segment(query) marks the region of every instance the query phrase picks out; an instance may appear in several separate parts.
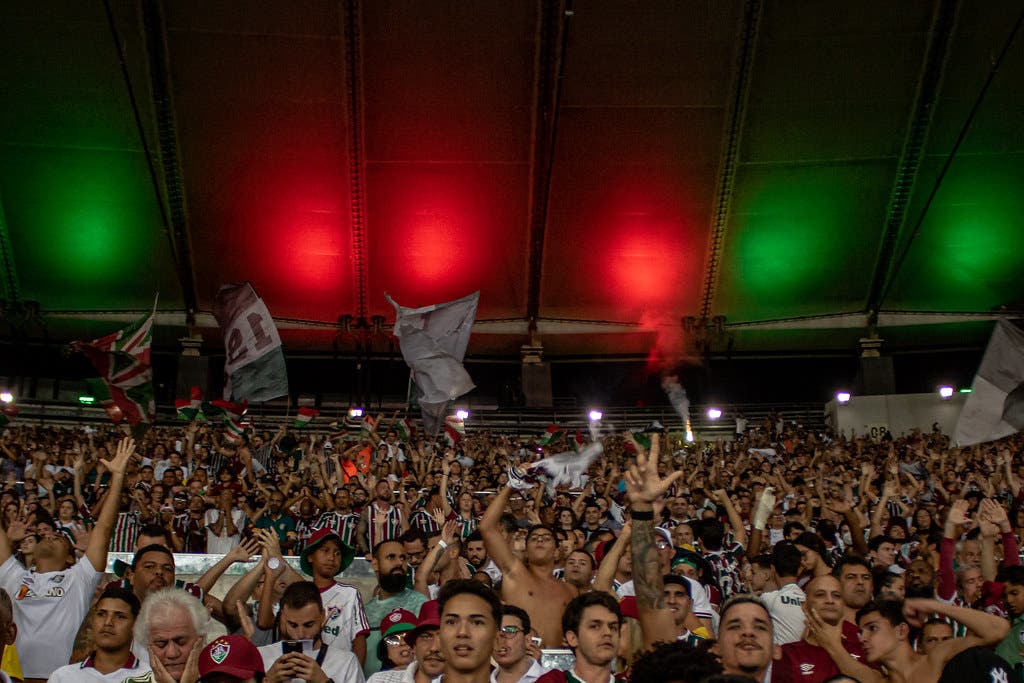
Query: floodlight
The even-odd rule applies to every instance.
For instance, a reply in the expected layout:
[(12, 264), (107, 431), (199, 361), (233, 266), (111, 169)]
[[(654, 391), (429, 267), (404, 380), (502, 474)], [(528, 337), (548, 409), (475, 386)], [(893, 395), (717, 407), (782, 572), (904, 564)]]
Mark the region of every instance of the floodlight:
[(721, 409), (715, 407), (711, 407), (707, 409), (707, 417), (712, 420), (718, 420), (722, 415)]
[(837, 402), (841, 404), (845, 404), (849, 402), (851, 398), (851, 394), (845, 391), (837, 392), (836, 397)]
[(595, 409), (591, 409), (588, 414), (589, 420), (593, 422), (599, 422), (603, 417), (602, 411)]
[(13, 402), (13, 394), (7, 391), (3, 391), (5, 392), (0, 393), (0, 402), (9, 403)]
[(939, 389), (939, 394), (942, 399), (948, 399), (954, 394), (954, 389), (950, 386), (941, 386)]
[(470, 414), (468, 410), (462, 409), (456, 410), (456, 417), (461, 420), (465, 420), (469, 418)]
[(357, 407), (355, 408), (351, 408), (348, 413), (350, 417), (354, 418), (363, 416), (363, 409)]

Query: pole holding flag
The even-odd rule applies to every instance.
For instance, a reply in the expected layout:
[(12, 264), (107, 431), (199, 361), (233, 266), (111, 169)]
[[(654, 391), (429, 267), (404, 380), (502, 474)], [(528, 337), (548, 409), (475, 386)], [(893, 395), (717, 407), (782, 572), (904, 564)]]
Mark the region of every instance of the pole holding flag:
[(214, 314), (224, 335), (226, 354), (224, 399), (231, 401), (263, 402), (288, 394), (287, 374), (280, 336), (268, 309), (249, 282), (222, 285), (215, 296)]
[(385, 299), (396, 308), (395, 336), (399, 339), (401, 352), (412, 373), (412, 378), (420, 393), (418, 398), (425, 430), (429, 434), (436, 434), (440, 429), (448, 402), (469, 392), (475, 385), (462, 363), (467, 349), (479, 301), (479, 291), (457, 300), (418, 308), (410, 308), (399, 305), (387, 294)]

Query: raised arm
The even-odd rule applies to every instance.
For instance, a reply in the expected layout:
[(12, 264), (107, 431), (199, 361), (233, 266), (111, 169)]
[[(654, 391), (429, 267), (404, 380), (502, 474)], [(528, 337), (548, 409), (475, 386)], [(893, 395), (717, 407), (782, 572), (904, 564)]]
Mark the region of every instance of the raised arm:
[(991, 646), (1001, 641), (1009, 631), (1010, 625), (1006, 619), (980, 610), (956, 606), (932, 599), (908, 598), (904, 604), (904, 612), (910, 625), (920, 627), (927, 618), (936, 613), (949, 618), (967, 628), (967, 634), (961, 638), (953, 638), (936, 644), (927, 655), (935, 670), (941, 671), (944, 665), (957, 654), (971, 647), (980, 646)]
[(500, 521), (508, 502), (512, 489), (505, 485), (498, 492), (497, 496), (488, 507), (480, 523), (479, 527), (488, 554), (496, 563), (503, 575), (509, 576), (517, 575), (523, 571), (525, 567), (501, 534)]
[(415, 575), (414, 584), (414, 589), (430, 599), (430, 578), (438, 564), (441, 557), (454, 542), (458, 523), (454, 520), (450, 520), (443, 525), (441, 534), (429, 549)]
[(630, 546), (632, 531), (632, 521), (628, 519), (620, 534), (610, 549), (605, 555), (599, 567), (592, 586), (594, 591), (600, 591), (615, 595), (614, 588), (614, 578), (621, 558)]
[(655, 540), (654, 504), (683, 473), (678, 470), (664, 479), (660, 478), (657, 472), (660, 435), (656, 433), (651, 435), (651, 445), (649, 454), (638, 448), (636, 460), (626, 475), (627, 493), (631, 503), (632, 534), (631, 538), (633, 578), (636, 593), (639, 616), (645, 648), (650, 647), (656, 642), (677, 631), (673, 614), (666, 608), (663, 592), (662, 566)]
[(111, 460), (103, 462), (111, 474), (111, 481), (107, 496), (108, 504), (104, 505), (92, 530), (86, 550), (86, 556), (97, 572), (105, 572), (108, 549), (113, 528), (118, 512), (118, 503), (124, 483), (125, 474), (128, 462), (135, 451), (135, 440), (126, 437), (119, 441), (116, 448), (115, 455)]
[(732, 529), (735, 540), (742, 546), (746, 547), (748, 540), (746, 531), (741, 517), (732, 502), (726, 490), (722, 489), (718, 489), (712, 492), (716, 503), (725, 508), (730, 525)]

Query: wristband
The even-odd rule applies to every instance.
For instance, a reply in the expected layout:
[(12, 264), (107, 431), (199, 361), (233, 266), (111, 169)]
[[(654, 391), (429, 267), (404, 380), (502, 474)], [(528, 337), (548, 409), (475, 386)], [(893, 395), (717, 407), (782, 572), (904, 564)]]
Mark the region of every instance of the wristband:
[(654, 517), (653, 509), (645, 511), (634, 510), (630, 511), (630, 519), (638, 521), (653, 521)]
[(442, 549), (446, 549), (449, 545), (442, 539), (438, 539), (438, 544)]

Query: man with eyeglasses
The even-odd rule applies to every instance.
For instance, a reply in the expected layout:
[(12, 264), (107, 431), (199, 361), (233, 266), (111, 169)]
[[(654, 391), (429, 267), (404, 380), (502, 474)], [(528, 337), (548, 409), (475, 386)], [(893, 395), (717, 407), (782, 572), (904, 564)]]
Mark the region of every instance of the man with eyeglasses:
[(531, 624), (529, 615), (522, 609), (514, 605), (506, 605), (502, 606), (502, 618), (498, 641), (492, 656), (497, 665), (490, 675), (492, 683), (532, 683), (549, 671), (529, 654)]

